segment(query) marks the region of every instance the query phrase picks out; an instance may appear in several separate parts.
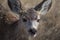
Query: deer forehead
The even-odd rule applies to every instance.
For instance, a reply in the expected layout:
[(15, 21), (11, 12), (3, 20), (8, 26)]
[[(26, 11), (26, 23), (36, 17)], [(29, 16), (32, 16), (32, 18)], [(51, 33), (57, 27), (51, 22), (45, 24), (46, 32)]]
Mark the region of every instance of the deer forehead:
[(23, 14), (23, 18), (26, 18), (34, 20), (39, 19), (40, 19), (40, 15), (36, 12), (27, 12)]

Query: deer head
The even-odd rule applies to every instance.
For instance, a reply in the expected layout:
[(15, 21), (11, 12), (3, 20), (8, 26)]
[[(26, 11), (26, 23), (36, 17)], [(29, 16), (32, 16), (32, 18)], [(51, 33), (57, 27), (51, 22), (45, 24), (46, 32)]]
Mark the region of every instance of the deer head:
[[(33, 8), (31, 8), (25, 11), (23, 10), (22, 9), (22, 6), (20, 1), (18, 0), (8, 0), (8, 4), (10, 9), (11, 9), (12, 12), (16, 12), (16, 14), (20, 16), (20, 20), (22, 20), (22, 21), (25, 25), (28, 33), (31, 35), (36, 36), (37, 28), (38, 30), (39, 23), (41, 16), (42, 16), (46, 15), (50, 8), (51, 8), (52, 0), (44, 0), (39, 4)], [(21, 9), (22, 11), (21, 13)]]

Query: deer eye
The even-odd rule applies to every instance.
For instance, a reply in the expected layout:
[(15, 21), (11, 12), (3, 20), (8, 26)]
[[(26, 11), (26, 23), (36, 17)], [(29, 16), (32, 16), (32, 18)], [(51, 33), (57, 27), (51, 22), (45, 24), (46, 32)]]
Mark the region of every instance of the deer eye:
[(23, 22), (27, 22), (27, 19), (23, 18), (23, 20), (22, 18)]

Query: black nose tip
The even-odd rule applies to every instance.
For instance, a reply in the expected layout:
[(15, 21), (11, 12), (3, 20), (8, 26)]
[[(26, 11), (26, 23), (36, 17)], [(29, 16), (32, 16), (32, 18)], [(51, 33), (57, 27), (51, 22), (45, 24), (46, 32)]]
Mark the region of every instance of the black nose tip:
[(29, 29), (29, 33), (32, 35), (33, 35), (38, 31), (35, 29)]

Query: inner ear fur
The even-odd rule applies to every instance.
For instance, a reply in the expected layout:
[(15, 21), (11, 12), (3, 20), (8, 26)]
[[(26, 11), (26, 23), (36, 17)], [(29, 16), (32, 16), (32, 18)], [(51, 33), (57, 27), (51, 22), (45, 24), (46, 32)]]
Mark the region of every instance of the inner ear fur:
[(50, 9), (52, 4), (52, 0), (44, 0), (39, 4), (34, 8), (34, 9), (39, 12), (39, 14), (45, 15), (49, 10)]
[(8, 5), (10, 9), (14, 12), (15, 12), (19, 13), (22, 9), (21, 1), (19, 0), (6, 0), (8, 1)]

